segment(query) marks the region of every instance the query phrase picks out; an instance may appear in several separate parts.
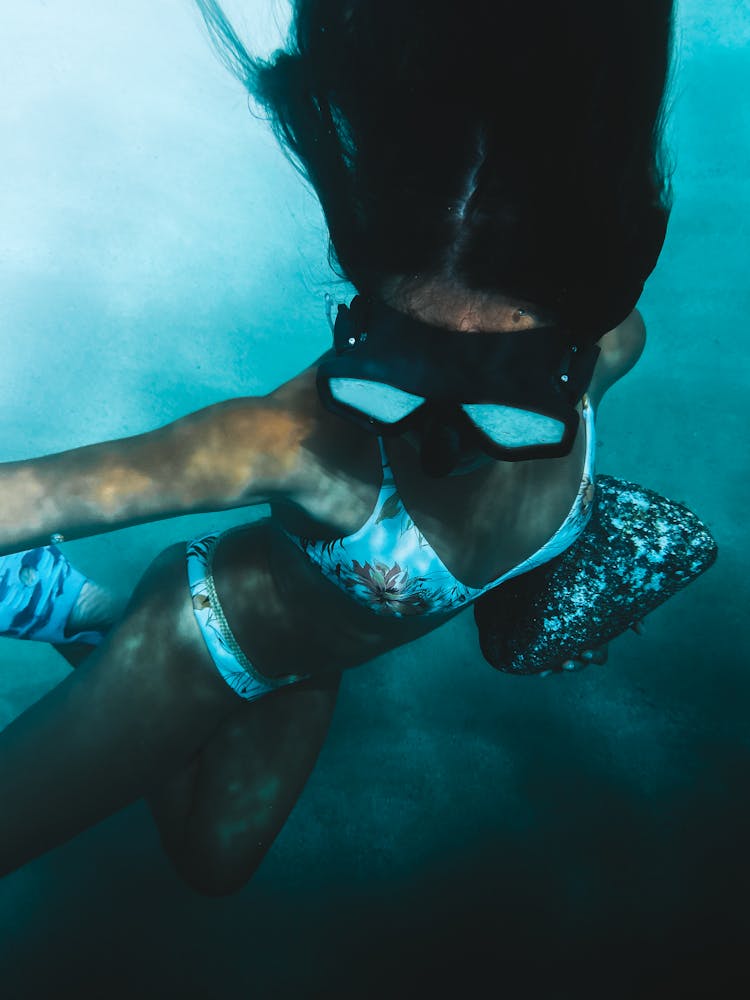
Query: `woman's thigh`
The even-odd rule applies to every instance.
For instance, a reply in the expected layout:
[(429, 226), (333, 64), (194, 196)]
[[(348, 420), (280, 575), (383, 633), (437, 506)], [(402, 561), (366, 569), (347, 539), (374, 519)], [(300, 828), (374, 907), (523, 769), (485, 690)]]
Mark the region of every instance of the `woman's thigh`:
[(0, 800), (3, 804), (3, 820), (0, 824), (0, 872), (10, 870), (81, 831), (142, 796), (185, 767), (236, 709), (237, 698), (215, 671), (192, 613), (185, 571), (184, 545), (167, 550), (151, 565), (137, 587), (125, 613), (99, 648), (70, 676), (0, 732)]
[[(311, 771), (326, 736), (338, 692), (340, 673), (332, 672), (283, 687), (247, 702), (233, 692), (236, 704), (189, 764), (175, 773), (147, 798), (166, 850), (182, 877), (197, 889), (214, 894), (232, 891), (245, 883), (255, 869), (288, 816)], [(218, 567), (210, 556), (213, 545), (207, 538), (190, 545), (191, 558), (202, 563), (192, 567), (198, 595), (196, 615), (201, 618), (207, 651), (218, 657), (223, 672), (229, 672), (234, 689), (244, 689), (237, 676), (257, 669), (252, 659), (245, 667), (229, 653), (235, 642), (225, 622), (216, 633), (222, 610), (211, 587), (201, 586), (199, 580), (216, 572), (216, 584), (233, 597), (243, 620), (252, 618), (251, 645), (267, 643), (266, 631), (289, 631), (287, 608), (278, 605), (264, 555), (266, 522), (238, 534), (251, 544), (237, 547), (237, 530), (220, 543), (229, 546), (238, 557)], [(305, 660), (305, 636), (287, 637), (287, 648), (296, 651), (291, 673), (305, 674), (308, 666)], [(206, 599), (211, 613), (205, 618)]]
[(216, 731), (189, 766), (175, 775), (147, 800), (158, 824), (165, 849), (181, 877), (198, 892), (218, 896), (238, 890), (250, 879), (288, 817), (313, 768), (328, 731), (338, 692), (340, 675), (287, 687), (263, 698), (240, 706)]

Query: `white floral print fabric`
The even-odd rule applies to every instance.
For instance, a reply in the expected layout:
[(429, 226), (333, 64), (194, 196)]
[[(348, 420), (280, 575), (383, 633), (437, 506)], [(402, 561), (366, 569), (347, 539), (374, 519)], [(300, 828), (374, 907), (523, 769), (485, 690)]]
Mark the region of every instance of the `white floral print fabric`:
[(378, 438), (381, 453), (383, 478), (379, 496), (370, 518), (357, 532), (347, 537), (327, 542), (288, 535), (324, 574), (358, 601), (377, 613), (404, 616), (447, 612), (468, 604), (492, 588), (559, 555), (581, 535), (590, 519), (594, 492), (595, 428), (593, 409), (584, 395), (582, 411), (586, 432), (586, 455), (582, 480), (577, 496), (564, 522), (544, 546), (526, 560), (482, 588), (473, 588), (459, 582), (445, 566), (410, 517), (399, 498), (382, 439)]

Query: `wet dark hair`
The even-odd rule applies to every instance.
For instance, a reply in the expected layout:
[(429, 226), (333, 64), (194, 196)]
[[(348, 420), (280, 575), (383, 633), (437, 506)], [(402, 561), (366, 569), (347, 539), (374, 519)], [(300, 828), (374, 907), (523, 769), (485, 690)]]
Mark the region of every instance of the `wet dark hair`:
[(438, 277), (457, 287), (533, 302), (593, 341), (630, 314), (662, 248), (672, 201), (671, 175), (664, 143), (665, 101), (672, 45), (673, 0), (494, 0), (295, 0), (287, 47), (266, 61), (249, 55), (215, 0), (196, 0), (222, 57), (266, 114), (284, 149), (315, 189), (329, 225), (331, 266), (365, 295), (377, 294), (388, 276), (406, 276), (406, 285)]

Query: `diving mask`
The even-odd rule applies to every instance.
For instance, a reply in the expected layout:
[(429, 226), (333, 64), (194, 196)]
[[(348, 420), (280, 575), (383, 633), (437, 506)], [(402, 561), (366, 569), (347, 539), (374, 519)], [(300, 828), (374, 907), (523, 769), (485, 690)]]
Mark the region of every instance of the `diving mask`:
[(349, 307), (339, 304), (334, 329), (334, 352), (329, 352), (318, 365), (317, 380), (319, 395), (326, 408), (378, 435), (391, 436), (415, 429), (420, 437), (423, 470), (430, 475), (445, 475), (455, 467), (466, 447), (476, 447), (497, 460), (512, 461), (568, 455), (572, 447), (580, 419), (575, 407), (588, 386), (600, 351), (597, 346), (574, 344), (568, 331), (556, 325), (515, 332), (460, 332), (428, 325), (373, 299), (355, 296)]

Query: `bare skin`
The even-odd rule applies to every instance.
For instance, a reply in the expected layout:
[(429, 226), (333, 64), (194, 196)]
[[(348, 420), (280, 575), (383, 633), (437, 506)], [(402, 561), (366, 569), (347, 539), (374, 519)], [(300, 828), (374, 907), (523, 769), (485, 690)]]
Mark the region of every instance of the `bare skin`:
[[(327, 581), (284, 536), (279, 527), (320, 538), (342, 536), (359, 527), (371, 513), (381, 477), (375, 440), (320, 407), (311, 368), (263, 399), (229, 401), (144, 436), (0, 468), (0, 484), (7, 505), (0, 528), (1, 552), (44, 544), (54, 529), (72, 538), (187, 512), (207, 511), (270, 502), (273, 517), (254, 523), (216, 551), (213, 575), (229, 624), (252, 663), (268, 677), (292, 671), (311, 674), (310, 680), (252, 703), (243, 702), (226, 686), (211, 660), (193, 614), (186, 582), (184, 545), (171, 546), (152, 564), (100, 647), (93, 651), (59, 647), (79, 669), (0, 733), (0, 799), (5, 804), (0, 833), (0, 873), (14, 869), (140, 797), (147, 797), (165, 848), (180, 875), (197, 890), (210, 895), (236, 891), (250, 878), (288, 815), (315, 763), (334, 709), (341, 671), (368, 661), (443, 624), (452, 614), (401, 620), (372, 615)], [(420, 529), (459, 580), (475, 585), (487, 582), (537, 549), (562, 523), (580, 484), (584, 444), (580, 434), (569, 457), (541, 462), (487, 463), (435, 485), (422, 479), (409, 441), (394, 441), (388, 449), (399, 491)], [(588, 395), (596, 410), (604, 392), (636, 362), (646, 333), (637, 312), (599, 342), (603, 349)], [(485, 302), (453, 317), (457, 329), (517, 327), (520, 335), (535, 319), (513, 320), (519, 304)], [(518, 518), (533, 497), (536, 518)], [(55, 508), (32, 502), (34, 497), (54, 498)]]

